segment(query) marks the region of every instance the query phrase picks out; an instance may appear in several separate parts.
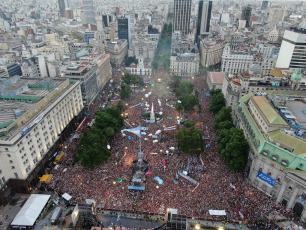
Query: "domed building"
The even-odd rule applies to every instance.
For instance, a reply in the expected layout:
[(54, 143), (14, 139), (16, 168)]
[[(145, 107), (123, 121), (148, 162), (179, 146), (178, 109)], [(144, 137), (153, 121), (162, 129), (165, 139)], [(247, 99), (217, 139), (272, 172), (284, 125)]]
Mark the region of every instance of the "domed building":
[(261, 75), (262, 70), (260, 65), (258, 64), (253, 64), (249, 70), (249, 73), (252, 74), (256, 76), (257, 75)]

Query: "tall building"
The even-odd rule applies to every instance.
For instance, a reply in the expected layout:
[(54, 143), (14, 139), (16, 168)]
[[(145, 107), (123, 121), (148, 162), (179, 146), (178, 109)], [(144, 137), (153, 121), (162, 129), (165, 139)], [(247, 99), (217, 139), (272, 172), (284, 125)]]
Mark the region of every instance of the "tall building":
[(212, 5), (212, 1), (205, 1), (201, 0), (199, 3), (198, 14), (197, 28), (196, 35), (196, 40), (198, 41), (199, 36), (205, 34), (209, 33), (210, 24)]
[(261, 9), (263, 10), (267, 10), (269, 2), (267, 1), (262, 1), (262, 5)]
[(126, 39), (128, 43), (128, 46), (130, 46), (131, 42), (130, 22), (130, 17), (128, 16), (122, 16), (118, 17), (118, 38), (121, 39)]
[(84, 20), (83, 24), (95, 24), (96, 22), (95, 17), (95, 13), (93, 4), (93, 0), (83, 0), (82, 3), (83, 1), (83, 6)]
[(242, 12), (241, 19), (246, 21), (246, 27), (250, 27), (251, 26), (250, 23), (252, 8), (249, 6), (247, 6), (243, 8)]
[(286, 10), (285, 8), (278, 6), (280, 7), (271, 8), (269, 12), (268, 22), (273, 23), (278, 23), (283, 21), (285, 16)]
[(173, 31), (171, 32), (180, 31), (184, 35), (188, 34), (190, 29), (190, 22), (191, 8), (192, 0), (174, 0), (174, 8), (173, 27)]
[(67, 14), (66, 10), (71, 11), (70, 6), (69, 0), (58, 0), (60, 15), (63, 17), (67, 17), (66, 13)]
[(305, 53), (306, 45), (305, 40), (306, 42), (306, 30), (300, 29), (296, 29), (292, 31), (286, 30), (284, 35), (283, 38), (281, 46), (279, 55), (276, 63), (276, 67), (281, 68), (300, 68), (305, 69), (306, 67), (306, 58)]

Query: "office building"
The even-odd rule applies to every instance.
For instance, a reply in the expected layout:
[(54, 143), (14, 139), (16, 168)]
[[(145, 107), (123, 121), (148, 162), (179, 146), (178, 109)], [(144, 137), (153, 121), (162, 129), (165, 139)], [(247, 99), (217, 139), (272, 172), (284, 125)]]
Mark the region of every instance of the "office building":
[(276, 67), (281, 68), (300, 68), (305, 69), (306, 67), (306, 59), (305, 55), (306, 43), (305, 44), (306, 38), (306, 30), (302, 29), (293, 29), (291, 30), (286, 30), (282, 41), (280, 50), (276, 64)]
[(261, 10), (267, 10), (268, 9), (269, 1), (262, 1), (262, 5)]
[(174, 10), (173, 23), (173, 27), (172, 32), (179, 31), (184, 35), (188, 34), (190, 30), (190, 24), (191, 10), (192, 0), (174, 0)]
[(247, 6), (243, 8), (241, 16), (241, 19), (246, 21), (245, 27), (249, 27), (251, 26), (250, 23), (252, 8), (249, 6)]
[(58, 0), (59, 10), (61, 17), (64, 17), (65, 7), (65, 0)]
[(40, 79), (28, 78), (24, 79), (19, 76), (15, 76), (8, 79), (0, 84), (0, 107), (2, 108), (0, 112), (0, 126), (1, 124), (0, 137), (0, 203), (5, 204), (10, 195), (12, 195), (16, 192), (25, 193), (34, 184), (38, 182), (38, 172), (44, 169), (49, 160), (54, 154), (61, 140), (62, 133), (67, 126), (76, 122), (71, 123), (83, 108), (83, 105), (80, 82), (76, 81), (72, 82), (67, 79), (60, 79), (46, 78)]
[[(61, 17), (65, 17), (69, 18), (72, 15), (72, 10), (70, 9), (70, 5), (69, 0), (58, 0), (59, 8), (60, 13)], [(71, 15), (67, 15), (70, 14), (71, 14)]]
[(118, 37), (119, 39), (123, 39), (127, 40), (128, 46), (128, 48), (131, 44), (131, 39), (130, 22), (130, 16), (119, 16), (117, 20), (118, 22)]
[(95, 12), (93, 4), (93, 0), (82, 0), (83, 6), (83, 13), (84, 21), (81, 22), (84, 24), (94, 24), (96, 23), (95, 16)]
[(198, 13), (197, 27), (196, 34), (196, 40), (199, 41), (199, 36), (207, 34), (209, 34), (210, 23), (212, 7), (212, 1), (204, 1), (202, 0), (199, 2)]

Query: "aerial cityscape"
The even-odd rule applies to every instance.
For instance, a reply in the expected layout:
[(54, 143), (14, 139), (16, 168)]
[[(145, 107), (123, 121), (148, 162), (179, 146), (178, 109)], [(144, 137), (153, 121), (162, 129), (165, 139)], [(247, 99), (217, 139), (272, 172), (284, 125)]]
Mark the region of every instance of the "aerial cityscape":
[(272, 229), (299, 230), (306, 229), (306, 1), (276, 0), (272, 1), (252, 0), (145, 0), (0, 0), (0, 229), (90, 229), (94, 230), (111, 229), (214, 229), (218, 230), (237, 229)]

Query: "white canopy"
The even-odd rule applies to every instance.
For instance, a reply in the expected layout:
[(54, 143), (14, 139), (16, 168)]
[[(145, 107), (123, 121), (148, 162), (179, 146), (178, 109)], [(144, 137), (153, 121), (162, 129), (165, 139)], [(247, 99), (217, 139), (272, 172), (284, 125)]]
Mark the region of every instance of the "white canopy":
[(226, 214), (225, 210), (209, 210), (210, 215), (225, 216)]
[(64, 193), (62, 196), (64, 199), (68, 201), (72, 199), (72, 198), (68, 193)]
[(11, 224), (13, 226), (33, 226), (41, 213), (48, 202), (51, 196), (50, 195), (32, 194), (28, 199), (27, 201), (18, 213)]

